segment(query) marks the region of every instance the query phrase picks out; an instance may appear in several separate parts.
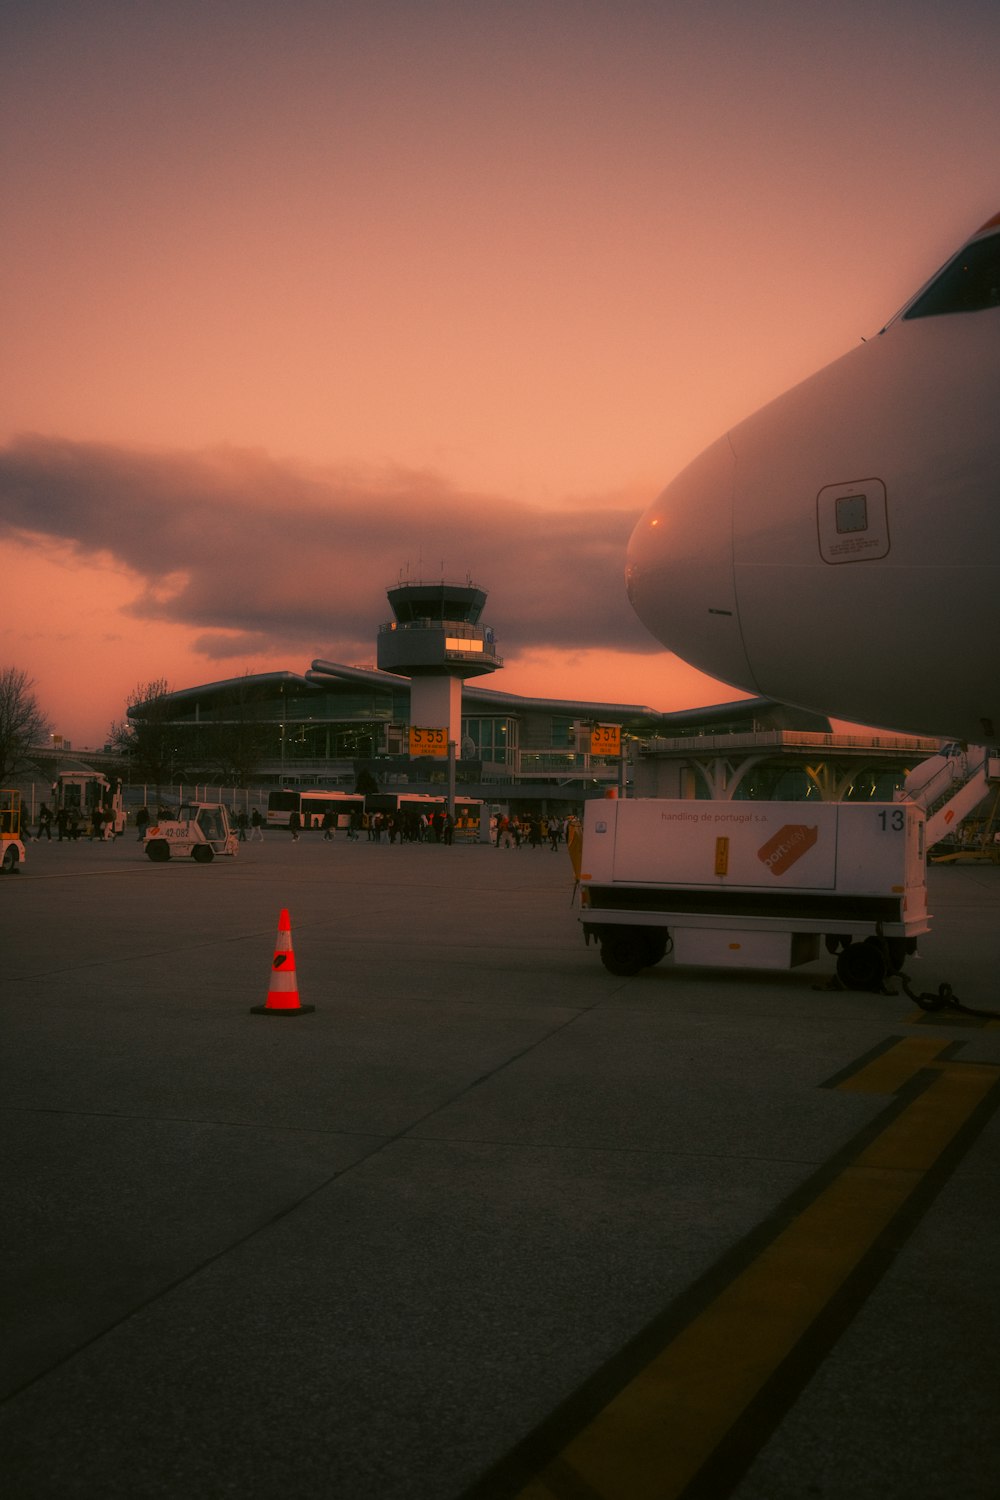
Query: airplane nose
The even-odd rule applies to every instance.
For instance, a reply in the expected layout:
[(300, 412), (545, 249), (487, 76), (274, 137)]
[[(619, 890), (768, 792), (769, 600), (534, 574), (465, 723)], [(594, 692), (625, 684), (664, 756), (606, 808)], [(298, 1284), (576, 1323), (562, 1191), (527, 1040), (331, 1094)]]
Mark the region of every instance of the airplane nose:
[(734, 579), (733, 548), (733, 509), (737, 465), (728, 436), (721, 438), (676, 477), (641, 518), (633, 531), (627, 551), (626, 584), (632, 606), (649, 631), (672, 651), (701, 670), (729, 684), (754, 693), (758, 692), (746, 655), (740, 627)]

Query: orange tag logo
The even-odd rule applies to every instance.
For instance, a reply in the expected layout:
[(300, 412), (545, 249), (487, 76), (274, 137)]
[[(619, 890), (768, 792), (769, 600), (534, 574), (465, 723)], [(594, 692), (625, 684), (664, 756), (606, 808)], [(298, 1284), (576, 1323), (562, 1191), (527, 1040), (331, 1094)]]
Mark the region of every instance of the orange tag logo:
[(781, 876), (818, 841), (818, 826), (794, 825), (789, 824), (780, 829), (758, 852), (758, 857), (769, 869), (774, 876)]

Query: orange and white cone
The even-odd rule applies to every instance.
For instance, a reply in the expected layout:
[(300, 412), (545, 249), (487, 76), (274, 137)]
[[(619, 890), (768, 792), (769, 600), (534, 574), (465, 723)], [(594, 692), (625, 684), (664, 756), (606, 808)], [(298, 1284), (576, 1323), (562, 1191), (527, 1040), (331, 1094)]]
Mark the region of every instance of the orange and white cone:
[(283, 908), (280, 915), (266, 1005), (251, 1007), (251, 1013), (279, 1016), (297, 1015), (314, 1011), (314, 1006), (300, 1004), (294, 952), (292, 945), (289, 912)]

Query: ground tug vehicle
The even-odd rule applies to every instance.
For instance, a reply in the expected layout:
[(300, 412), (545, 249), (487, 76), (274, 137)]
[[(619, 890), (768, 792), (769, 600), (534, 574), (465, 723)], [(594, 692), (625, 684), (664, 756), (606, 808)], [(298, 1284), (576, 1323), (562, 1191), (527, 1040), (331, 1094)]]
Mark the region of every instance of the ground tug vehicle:
[(4, 874), (19, 873), (26, 857), (25, 848), (20, 836), (21, 810), (21, 798), (18, 790), (6, 789), (0, 791), (0, 869)]
[(607, 799), (590, 801), (586, 807), (579, 868), (580, 918), (586, 940), (597, 939), (605, 967), (616, 975), (631, 975), (666, 958), (675, 964), (788, 969), (820, 957), (821, 945), (837, 956), (837, 976), (848, 989), (876, 989), (901, 966), (930, 926), (926, 895), (924, 810), (912, 804)]
[(161, 862), (174, 858), (190, 856), (195, 862), (209, 863), (218, 855), (236, 855), (238, 848), (238, 837), (230, 825), (227, 808), (221, 803), (186, 803), (179, 806), (176, 818), (161, 819), (149, 827), (145, 842), (145, 851), (149, 860)]

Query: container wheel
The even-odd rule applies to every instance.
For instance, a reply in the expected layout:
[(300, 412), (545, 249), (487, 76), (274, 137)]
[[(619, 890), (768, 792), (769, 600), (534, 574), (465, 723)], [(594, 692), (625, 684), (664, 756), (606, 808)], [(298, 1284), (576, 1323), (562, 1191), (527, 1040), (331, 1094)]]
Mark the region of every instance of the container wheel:
[(146, 842), (145, 851), (148, 858), (155, 862), (164, 862), (170, 859), (170, 849), (166, 841), (162, 839), (156, 839)]
[(647, 967), (657, 965), (665, 956), (672, 943), (668, 929), (646, 929), (644, 940)]
[(881, 991), (890, 971), (890, 958), (884, 940), (870, 936), (860, 943), (850, 943), (839, 955), (836, 966), (837, 976), (846, 987), (853, 990)]
[(604, 966), (609, 972), (617, 976), (628, 977), (635, 975), (652, 962), (659, 961), (650, 956), (650, 949), (642, 934), (612, 930), (601, 937), (601, 959)]
[(200, 844), (193, 847), (192, 852), (192, 858), (199, 863), (210, 863), (214, 857), (214, 851), (209, 844)]
[(18, 851), (13, 844), (8, 844), (7, 848), (4, 850), (2, 862), (2, 870), (4, 874), (18, 873), (19, 861)]

